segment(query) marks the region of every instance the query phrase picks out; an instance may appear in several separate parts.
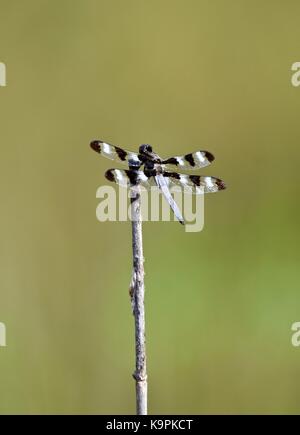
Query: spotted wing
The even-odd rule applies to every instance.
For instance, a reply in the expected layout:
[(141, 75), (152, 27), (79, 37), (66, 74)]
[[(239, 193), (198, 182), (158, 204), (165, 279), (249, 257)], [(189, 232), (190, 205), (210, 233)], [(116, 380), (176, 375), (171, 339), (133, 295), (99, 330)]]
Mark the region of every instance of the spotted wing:
[(174, 165), (183, 170), (194, 170), (205, 167), (211, 164), (214, 159), (214, 157), (210, 152), (206, 151), (195, 151), (197, 152), (186, 154), (187, 155), (172, 157), (162, 161), (162, 164), (169, 165)]
[(90, 145), (93, 150), (105, 157), (109, 159), (117, 161), (127, 165), (127, 166), (136, 168), (138, 169), (142, 164), (139, 158), (137, 153), (125, 150), (122, 148), (115, 146), (99, 140), (94, 140), (96, 141), (92, 141)]
[(210, 176), (188, 175), (184, 174), (180, 174), (176, 172), (170, 172), (164, 171), (163, 175), (170, 190), (172, 192), (180, 191), (184, 193), (196, 194), (211, 193), (226, 189), (225, 183), (221, 179), (214, 177)]
[(145, 175), (143, 171), (132, 169), (126, 170), (114, 169), (110, 169), (106, 171), (105, 176), (109, 181), (114, 182), (124, 187), (129, 187), (133, 185), (141, 185), (147, 189), (157, 186), (155, 180), (153, 176), (149, 177)]

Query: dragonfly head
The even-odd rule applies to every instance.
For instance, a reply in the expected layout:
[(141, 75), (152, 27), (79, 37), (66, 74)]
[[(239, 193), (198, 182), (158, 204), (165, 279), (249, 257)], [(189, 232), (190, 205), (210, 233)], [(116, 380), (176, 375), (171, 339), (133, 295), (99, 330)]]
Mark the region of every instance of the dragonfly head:
[(148, 156), (153, 153), (153, 149), (151, 145), (147, 144), (141, 144), (139, 148), (139, 152), (140, 154)]

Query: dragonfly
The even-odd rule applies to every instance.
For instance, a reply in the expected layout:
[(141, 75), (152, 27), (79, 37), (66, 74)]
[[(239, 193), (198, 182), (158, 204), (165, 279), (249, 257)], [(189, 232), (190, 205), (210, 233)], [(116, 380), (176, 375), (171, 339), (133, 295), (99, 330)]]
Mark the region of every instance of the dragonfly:
[(226, 188), (225, 183), (220, 179), (212, 176), (192, 175), (183, 174), (173, 169), (188, 171), (195, 170), (209, 166), (215, 159), (213, 155), (208, 151), (198, 151), (180, 156), (171, 157), (163, 160), (159, 155), (155, 153), (152, 146), (148, 144), (140, 144), (138, 153), (132, 152), (100, 140), (93, 140), (90, 145), (93, 150), (106, 158), (119, 162), (128, 166), (128, 169), (110, 169), (106, 171), (105, 176), (108, 180), (122, 186), (129, 188), (136, 185), (140, 185), (147, 189), (155, 186), (161, 191), (171, 208), (178, 221), (182, 224), (185, 224), (183, 216), (170, 191), (176, 192), (177, 191), (194, 194), (200, 194), (217, 192)]

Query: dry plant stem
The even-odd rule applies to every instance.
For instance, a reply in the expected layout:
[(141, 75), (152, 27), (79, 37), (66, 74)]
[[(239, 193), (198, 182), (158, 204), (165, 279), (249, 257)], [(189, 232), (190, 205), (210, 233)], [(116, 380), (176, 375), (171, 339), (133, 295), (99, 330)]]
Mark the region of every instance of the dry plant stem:
[(147, 384), (146, 361), (145, 325), (145, 318), (144, 295), (145, 291), (144, 284), (144, 262), (142, 236), (142, 225), (141, 206), (140, 189), (137, 185), (131, 188), (131, 206), (132, 228), (133, 265), (133, 271), (132, 280), (130, 288), (130, 292), (134, 318), (135, 318), (135, 336), (136, 358), (136, 369), (133, 375), (136, 382), (136, 411), (137, 415), (147, 415)]

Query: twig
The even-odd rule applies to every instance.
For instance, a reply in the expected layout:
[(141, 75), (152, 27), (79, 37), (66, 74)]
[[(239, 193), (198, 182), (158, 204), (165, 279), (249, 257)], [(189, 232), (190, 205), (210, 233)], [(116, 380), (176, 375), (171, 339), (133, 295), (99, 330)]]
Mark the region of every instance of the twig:
[(136, 382), (136, 411), (137, 415), (147, 415), (147, 384), (146, 361), (145, 328), (145, 318), (144, 295), (145, 291), (144, 284), (144, 259), (143, 254), (142, 231), (141, 198), (140, 186), (131, 186), (131, 209), (132, 231), (133, 265), (133, 270), (132, 279), (130, 287), (130, 293), (133, 312), (135, 320), (135, 337), (136, 359), (136, 368), (133, 376)]

